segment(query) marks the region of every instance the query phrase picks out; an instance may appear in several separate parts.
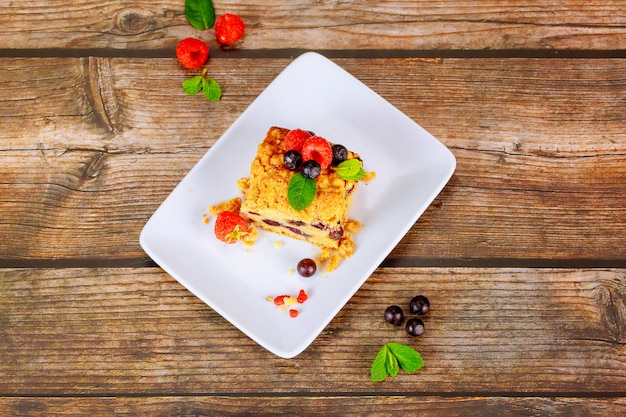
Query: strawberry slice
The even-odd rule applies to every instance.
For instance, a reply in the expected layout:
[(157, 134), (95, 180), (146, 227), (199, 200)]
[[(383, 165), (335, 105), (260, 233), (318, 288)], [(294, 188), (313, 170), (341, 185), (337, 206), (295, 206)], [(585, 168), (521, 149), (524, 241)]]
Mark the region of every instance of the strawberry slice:
[(244, 217), (237, 213), (228, 211), (223, 211), (218, 214), (215, 222), (214, 231), (216, 237), (220, 240), (226, 243), (231, 244), (235, 243), (241, 239), (249, 230), (247, 221)]
[(303, 161), (314, 160), (319, 163), (322, 170), (325, 170), (332, 163), (333, 157), (332, 149), (330, 143), (322, 137), (318, 136), (311, 136), (304, 144), (302, 150), (302, 157)]

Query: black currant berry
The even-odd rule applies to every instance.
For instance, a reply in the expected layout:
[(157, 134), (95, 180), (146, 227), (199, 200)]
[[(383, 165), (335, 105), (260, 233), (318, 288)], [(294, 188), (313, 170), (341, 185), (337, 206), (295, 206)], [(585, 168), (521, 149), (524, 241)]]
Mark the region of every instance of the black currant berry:
[(337, 165), (347, 159), (348, 155), (348, 151), (346, 147), (342, 145), (338, 144), (336, 144), (331, 147), (332, 151), (333, 158), (332, 161), (332, 165)]
[(421, 335), (424, 331), (424, 324), (422, 320), (417, 318), (410, 318), (406, 323), (406, 329), (407, 333), (413, 336), (417, 336)]
[(390, 323), (394, 325), (398, 325), (402, 322), (403, 318), (403, 313), (402, 309), (398, 306), (397, 305), (393, 305), (388, 307), (385, 311), (385, 320)]
[(305, 258), (301, 260), (300, 260), (297, 265), (297, 270), (300, 275), (304, 277), (310, 277), (315, 274), (316, 270), (316, 264), (314, 260), (309, 258)]
[(313, 160), (308, 160), (302, 164), (302, 173), (306, 178), (313, 179), (317, 178), (320, 174), (321, 173), (321, 169), (320, 165), (317, 161)]
[(286, 167), (290, 170), (295, 171), (301, 166), (302, 162), (302, 158), (301, 153), (295, 150), (288, 150), (284, 155), (284, 163)]
[(410, 300), (410, 310), (411, 314), (424, 315), (429, 312), (430, 306), (429, 300), (423, 295), (419, 295)]

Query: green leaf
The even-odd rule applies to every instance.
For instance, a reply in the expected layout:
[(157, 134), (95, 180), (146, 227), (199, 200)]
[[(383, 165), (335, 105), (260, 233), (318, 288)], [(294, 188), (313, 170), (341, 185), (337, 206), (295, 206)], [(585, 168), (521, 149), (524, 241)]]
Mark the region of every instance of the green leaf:
[(298, 172), (291, 178), (288, 188), (288, 201), (292, 208), (299, 211), (304, 209), (309, 206), (315, 197), (316, 193), (316, 184), (315, 180), (303, 176), (302, 173)]
[(397, 360), (400, 366), (404, 371), (408, 372), (412, 372), (416, 371), (421, 368), (425, 364), (420, 354), (416, 350), (409, 346), (398, 343), (391, 342), (386, 345), (390, 351)]
[(372, 364), (370, 372), (372, 382), (381, 382), (387, 378), (388, 374), (386, 363), (386, 359), (389, 351), (386, 345), (383, 345), (377, 354)]
[(199, 75), (187, 79), (182, 83), (182, 87), (184, 92), (189, 95), (194, 95), (198, 93), (202, 89), (203, 77)]
[(409, 372), (414, 372), (421, 368), (424, 364), (422, 357), (417, 351), (409, 346), (398, 343), (391, 342), (382, 346), (375, 358), (371, 367), (370, 374), (372, 382), (381, 382), (387, 378), (390, 374), (393, 378), (398, 375), (400, 369)]
[(387, 348), (387, 353), (386, 362), (387, 372), (393, 377), (397, 376), (399, 372), (399, 364), (397, 359), (391, 350), (390, 350), (388, 345), (386, 345), (388, 349)]
[(352, 159), (346, 160), (340, 163), (335, 170), (339, 177), (345, 180), (357, 181), (363, 178), (366, 174), (362, 166), (362, 162), (358, 159)]
[(184, 10), (185, 15), (190, 24), (195, 28), (199, 30), (205, 30), (213, 27), (215, 20), (215, 13), (212, 0), (186, 0)]
[(213, 101), (219, 101), (221, 97), (221, 88), (217, 81), (211, 78), (203, 77), (202, 82), (202, 87), (204, 95), (208, 100)]

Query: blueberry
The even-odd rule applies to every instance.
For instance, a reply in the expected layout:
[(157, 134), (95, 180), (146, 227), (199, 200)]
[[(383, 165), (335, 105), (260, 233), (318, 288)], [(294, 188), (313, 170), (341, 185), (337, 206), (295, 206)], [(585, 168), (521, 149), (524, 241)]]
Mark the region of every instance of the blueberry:
[(421, 335), (424, 331), (424, 324), (422, 320), (417, 318), (410, 318), (406, 323), (406, 329), (407, 333), (413, 336), (417, 336)]
[(403, 313), (402, 308), (396, 305), (393, 305), (388, 307), (385, 311), (385, 320), (390, 323), (394, 325), (398, 325), (402, 322), (403, 318)]
[(301, 166), (302, 162), (302, 158), (301, 153), (295, 150), (288, 150), (284, 155), (284, 163), (286, 167), (290, 170), (295, 171)]
[(348, 151), (346, 147), (342, 145), (338, 144), (336, 144), (332, 146), (332, 155), (333, 153), (332, 165), (337, 165), (347, 159), (348, 155)]
[(320, 165), (317, 161), (313, 160), (308, 160), (302, 164), (302, 173), (306, 178), (313, 179), (317, 178), (320, 174), (321, 173), (321, 169)]
[(430, 306), (429, 300), (423, 295), (419, 295), (410, 300), (410, 312), (414, 314), (421, 315), (428, 313)]
[(305, 258), (301, 260), (300, 260), (297, 265), (297, 270), (300, 275), (304, 277), (310, 277), (315, 274), (316, 270), (316, 264), (314, 260), (309, 258)]

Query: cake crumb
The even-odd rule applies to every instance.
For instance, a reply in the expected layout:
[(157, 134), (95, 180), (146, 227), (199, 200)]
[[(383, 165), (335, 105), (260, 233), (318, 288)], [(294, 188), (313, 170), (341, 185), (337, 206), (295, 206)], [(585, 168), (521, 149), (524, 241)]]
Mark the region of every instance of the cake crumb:
[(249, 187), (249, 178), (243, 177), (245, 178), (240, 178), (237, 182), (237, 184), (242, 193), (246, 194), (245, 193), (245, 191), (247, 191)]
[(340, 255), (336, 253), (332, 255), (327, 264), (324, 271), (327, 272), (331, 272), (335, 270), (339, 265), (342, 259)]
[(249, 224), (248, 228), (248, 232), (242, 235), (241, 240), (242, 243), (247, 246), (251, 246), (255, 243), (258, 236), (258, 232), (255, 227), (251, 224)]
[(361, 227), (361, 225), (359, 221), (353, 220), (348, 220), (343, 228), (347, 231), (351, 233), (358, 233)]
[(282, 247), (283, 243), (282, 241), (275, 241), (274, 244), (275, 247), (278, 248)]
[(366, 182), (368, 182), (372, 180), (376, 177), (376, 172), (374, 171), (368, 171), (365, 176), (361, 179), (361, 181)]
[(323, 263), (327, 262), (330, 258), (331, 257), (331, 253), (329, 249), (323, 249), (318, 257), (318, 261), (319, 263)]
[(241, 198), (236, 197), (226, 201), (218, 203), (217, 205), (211, 206), (208, 207), (209, 212), (217, 216), (220, 212), (227, 211), (239, 213), (241, 206), (242, 202)]

